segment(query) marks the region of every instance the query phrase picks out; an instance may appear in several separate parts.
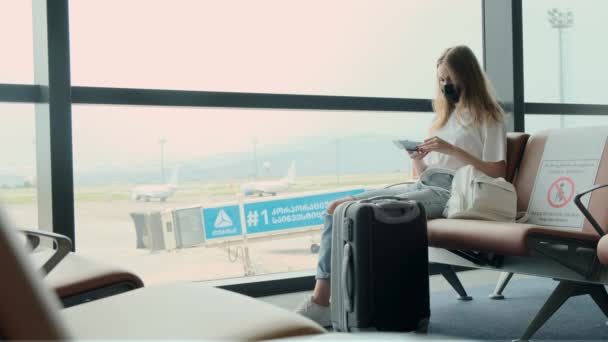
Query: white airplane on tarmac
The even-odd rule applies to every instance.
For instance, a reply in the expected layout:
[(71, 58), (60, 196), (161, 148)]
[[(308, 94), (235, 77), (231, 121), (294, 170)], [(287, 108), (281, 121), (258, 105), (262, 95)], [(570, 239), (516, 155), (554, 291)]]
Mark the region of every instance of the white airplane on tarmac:
[(245, 195), (255, 195), (262, 196), (266, 194), (274, 196), (279, 192), (287, 190), (289, 186), (295, 183), (296, 171), (296, 166), (295, 161), (292, 161), (289, 168), (286, 176), (278, 180), (264, 180), (256, 181), (245, 183), (241, 185), (241, 192)]
[(147, 202), (153, 199), (157, 199), (162, 202), (166, 201), (166, 199), (173, 195), (178, 188), (178, 178), (179, 168), (176, 167), (173, 172), (169, 181), (167, 184), (147, 185), (139, 185), (132, 189), (132, 199), (136, 201), (142, 200)]

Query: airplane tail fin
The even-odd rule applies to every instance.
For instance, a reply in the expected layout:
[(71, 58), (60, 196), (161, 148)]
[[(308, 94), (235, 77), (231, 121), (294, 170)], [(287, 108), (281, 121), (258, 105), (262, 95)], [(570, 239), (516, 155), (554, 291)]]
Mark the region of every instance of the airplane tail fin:
[(288, 172), (285, 178), (286, 181), (291, 184), (295, 182), (296, 174), (296, 162), (294, 161), (292, 161), (288, 170)]
[(177, 187), (178, 186), (179, 174), (179, 166), (176, 166), (173, 171), (170, 179), (168, 185), (173, 187)]

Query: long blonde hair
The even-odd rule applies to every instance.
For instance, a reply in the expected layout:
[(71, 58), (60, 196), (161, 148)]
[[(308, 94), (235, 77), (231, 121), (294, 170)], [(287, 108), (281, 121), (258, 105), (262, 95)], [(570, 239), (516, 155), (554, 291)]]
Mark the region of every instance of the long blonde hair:
[[(463, 107), (468, 109), (472, 117), (471, 125), (478, 127), (487, 121), (494, 122), (501, 122), (504, 116), (504, 112), (498, 103), (495, 96), (491, 85), (481, 68), (474, 54), (470, 48), (466, 46), (456, 46), (445, 50), (437, 61), (437, 68), (443, 63), (449, 71), (453, 82), (458, 88), (460, 92), (460, 97), (459, 102)], [(436, 96), (433, 102), (433, 108), (436, 114), (435, 120), (431, 126), (431, 132), (444, 126), (455, 108), (455, 104), (449, 103), (443, 95), (441, 89), (441, 85), (438, 78)]]

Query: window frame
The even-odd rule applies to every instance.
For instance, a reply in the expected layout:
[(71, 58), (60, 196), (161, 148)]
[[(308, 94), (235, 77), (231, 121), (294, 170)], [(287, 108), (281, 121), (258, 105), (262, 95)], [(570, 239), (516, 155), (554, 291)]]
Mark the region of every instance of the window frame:
[[(50, 158), (44, 160), (52, 178), (50, 188), (52, 195), (40, 198), (47, 209), (43, 213), (39, 207), (39, 215), (47, 215), (52, 222), (53, 232), (66, 235), (75, 241), (73, 171), (71, 131), (71, 104), (82, 104), (212, 107), (375, 111), (424, 112), (432, 113), (431, 99), (413, 98), (392, 98), (264, 93), (223, 92), (71, 86), (70, 71), (68, 0), (33, 0), (33, 13), (36, 84), (0, 84), (0, 102), (14, 102), (33, 103), (48, 107), (50, 122), (55, 127), (46, 127), (46, 132), (36, 134), (47, 134), (51, 150)], [(486, 70), (504, 101), (504, 108), (512, 113), (511, 131), (525, 131), (524, 114), (608, 115), (608, 105), (556, 103), (525, 103), (523, 93), (523, 57), (522, 0), (507, 2), (482, 0), (482, 40)], [(292, 272), (268, 275), (253, 279), (243, 278), (212, 281), (208, 282), (231, 290), (256, 296), (276, 294), (310, 289), (313, 284), (313, 272)], [(510, 57), (507, 73), (496, 56), (507, 42)], [(510, 3), (506, 12), (503, 3)], [(58, 206), (60, 198), (64, 203)]]

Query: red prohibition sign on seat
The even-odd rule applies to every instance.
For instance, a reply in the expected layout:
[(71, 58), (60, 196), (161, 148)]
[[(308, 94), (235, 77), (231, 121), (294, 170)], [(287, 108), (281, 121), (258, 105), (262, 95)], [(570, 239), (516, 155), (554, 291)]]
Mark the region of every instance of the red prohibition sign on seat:
[[(554, 208), (559, 208), (563, 207), (568, 204), (574, 195), (575, 189), (574, 183), (572, 179), (568, 177), (561, 177), (552, 183), (549, 188), (547, 194), (547, 200), (550, 206)], [(569, 183), (569, 187), (564, 185)], [(554, 196), (551, 196), (553, 192)], [(552, 191), (555, 190), (555, 192)]]

